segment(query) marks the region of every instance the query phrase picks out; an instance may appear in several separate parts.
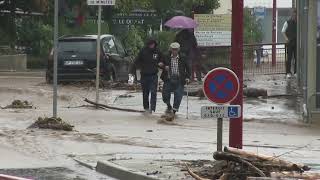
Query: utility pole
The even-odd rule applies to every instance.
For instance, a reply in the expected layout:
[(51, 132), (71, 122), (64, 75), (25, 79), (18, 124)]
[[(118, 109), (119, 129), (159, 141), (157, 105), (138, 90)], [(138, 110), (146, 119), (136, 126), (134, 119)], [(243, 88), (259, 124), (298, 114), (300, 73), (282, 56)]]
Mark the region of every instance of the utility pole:
[(54, 53), (53, 70), (53, 117), (56, 118), (57, 118), (57, 70), (58, 52), (58, 6), (59, 8), (58, 3), (59, 0), (55, 0), (54, 15)]
[(240, 85), (239, 92), (236, 98), (231, 104), (234, 105), (241, 105), (241, 114), (240, 118), (237, 118), (230, 120), (229, 141), (229, 146), (232, 147), (242, 149), (243, 143), (243, 86), (243, 27), (243, 0), (232, 0), (232, 42), (231, 61), (231, 65), (232, 69), (236, 74), (238, 76)]
[(277, 14), (277, 0), (273, 0), (273, 9), (272, 13), (273, 17), (272, 24), (272, 66), (276, 66), (276, 41), (277, 25), (277, 16), (276, 18)]

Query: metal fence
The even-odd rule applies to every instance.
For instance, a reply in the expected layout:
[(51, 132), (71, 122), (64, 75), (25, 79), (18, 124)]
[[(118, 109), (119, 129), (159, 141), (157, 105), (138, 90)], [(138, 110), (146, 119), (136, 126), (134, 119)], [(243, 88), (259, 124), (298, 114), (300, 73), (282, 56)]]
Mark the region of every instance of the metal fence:
[[(244, 75), (257, 75), (278, 74), (285, 74), (286, 58), (287, 54), (285, 44), (276, 44), (276, 53), (275, 64), (272, 63), (272, 44), (252, 44), (248, 45), (244, 45), (244, 54), (243, 52), (244, 60)], [(209, 70), (218, 67), (226, 67), (230, 68), (231, 64), (231, 47), (207, 47), (205, 48), (200, 48), (201, 53), (202, 61), (208, 71)]]

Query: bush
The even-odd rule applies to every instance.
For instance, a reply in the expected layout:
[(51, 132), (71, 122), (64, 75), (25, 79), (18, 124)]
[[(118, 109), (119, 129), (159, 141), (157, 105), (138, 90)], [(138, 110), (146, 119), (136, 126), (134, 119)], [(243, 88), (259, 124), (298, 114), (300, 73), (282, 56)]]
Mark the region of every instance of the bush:
[(42, 23), (35, 20), (29, 19), (25, 18), (27, 19), (22, 19), (22, 20), (17, 26), (17, 37), (18, 41), (17, 45), (26, 48), (26, 52), (33, 55), (38, 56), (47, 56), (53, 44), (53, 29), (50, 25), (46, 25)]
[(121, 36), (120, 37), (126, 48), (127, 49), (131, 49), (132, 53), (132, 54), (135, 58), (139, 52), (142, 47), (143, 49), (144, 43), (143, 39), (141, 35), (142, 31), (137, 28), (133, 26), (131, 26), (130, 29), (125, 35)]

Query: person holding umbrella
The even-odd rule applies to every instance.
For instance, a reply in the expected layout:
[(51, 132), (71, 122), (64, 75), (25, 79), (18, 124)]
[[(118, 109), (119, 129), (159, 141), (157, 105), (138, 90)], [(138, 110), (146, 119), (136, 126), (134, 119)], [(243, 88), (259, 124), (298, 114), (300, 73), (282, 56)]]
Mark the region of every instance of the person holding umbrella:
[(167, 26), (171, 28), (182, 29), (180, 32), (178, 32), (175, 38), (175, 42), (178, 42), (180, 45), (180, 50), (187, 58), (187, 62), (191, 65), (196, 68), (196, 73), (197, 79), (200, 83), (201, 79), (201, 70), (206, 69), (202, 63), (200, 61), (199, 56), (200, 58), (200, 53), (195, 35), (194, 36), (193, 30), (198, 26), (197, 22), (193, 19), (188, 17), (182, 16), (176, 16), (171, 19), (165, 23), (165, 26)]
[[(140, 69), (141, 73), (141, 83), (143, 94), (143, 106), (146, 113), (150, 113), (155, 112), (156, 108), (157, 93), (158, 81), (158, 68), (162, 67), (164, 66), (162, 53), (160, 51), (157, 47), (157, 42), (153, 39), (149, 39), (146, 44), (144, 48), (140, 51), (133, 64), (130, 70), (129, 79), (133, 79), (137, 67)], [(151, 95), (150, 102), (149, 100), (150, 94)]]
[[(187, 63), (186, 56), (180, 52), (180, 44), (176, 42), (175, 42), (170, 45), (170, 49), (168, 55), (165, 57), (164, 62), (164, 69), (161, 75), (161, 78), (164, 82), (162, 94), (163, 101), (167, 106), (166, 114), (172, 114), (174, 115), (177, 111), (178, 112), (182, 99), (184, 92), (184, 85), (190, 82), (191, 70), (190, 65)], [(172, 91), (174, 94), (174, 102), (172, 107), (170, 100)]]

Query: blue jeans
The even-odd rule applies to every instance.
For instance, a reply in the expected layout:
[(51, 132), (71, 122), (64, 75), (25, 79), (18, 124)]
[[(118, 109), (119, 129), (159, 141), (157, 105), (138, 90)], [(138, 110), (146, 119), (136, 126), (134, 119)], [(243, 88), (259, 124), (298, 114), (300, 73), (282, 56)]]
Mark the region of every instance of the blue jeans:
[(163, 101), (168, 107), (170, 110), (172, 107), (170, 102), (171, 96), (172, 91), (174, 93), (174, 97), (173, 110), (178, 111), (183, 97), (184, 89), (184, 84), (183, 86), (180, 82), (176, 87), (170, 83), (170, 81), (165, 81), (167, 82), (164, 82), (162, 95)]
[[(141, 75), (141, 82), (143, 94), (143, 106), (145, 110), (149, 110), (154, 111), (156, 110), (157, 92), (158, 80), (158, 75), (154, 74), (156, 75)], [(149, 104), (149, 97), (151, 93), (151, 97), (150, 102)], [(151, 109), (150, 107), (151, 105)]]

